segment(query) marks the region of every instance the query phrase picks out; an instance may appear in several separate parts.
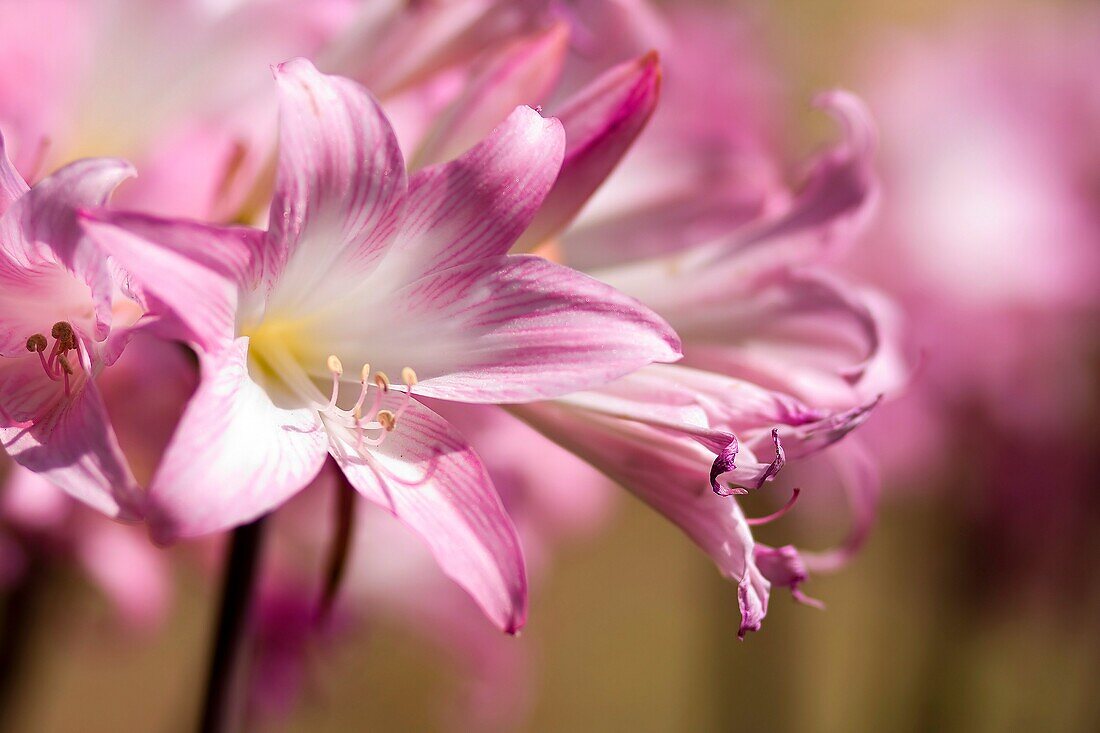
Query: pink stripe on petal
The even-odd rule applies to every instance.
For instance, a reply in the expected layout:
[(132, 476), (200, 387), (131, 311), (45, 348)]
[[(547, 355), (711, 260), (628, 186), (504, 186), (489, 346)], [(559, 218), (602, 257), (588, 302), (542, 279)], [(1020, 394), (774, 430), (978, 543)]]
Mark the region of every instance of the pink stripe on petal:
[(332, 454), (354, 487), (367, 498), (384, 508), (421, 536), (445, 573), (464, 588), (494, 623), (508, 633), (515, 633), (525, 624), (527, 609), (527, 580), (521, 547), (514, 527), (481, 462), (470, 446), (445, 420), (414, 400), (380, 447), (371, 448), (368, 458), (355, 455), (354, 447), (338, 437), (333, 438)]
[(333, 269), (367, 272), (385, 251), (395, 231), (407, 188), (405, 163), (392, 128), (377, 103), (363, 87), (347, 79), (321, 74), (307, 59), (293, 59), (274, 68), (280, 94), (279, 159), (275, 195), (271, 206), (268, 245), (271, 250), (268, 280), (274, 282), (293, 259), (299, 287), (317, 286)]
[(563, 165), (555, 185), (530, 226), (518, 242), (521, 248), (531, 248), (565, 228), (614, 169), (647, 124), (657, 105), (660, 83), (660, 66), (656, 53), (650, 53), (640, 59), (622, 64), (610, 70), (583, 89), (555, 113), (565, 127), (567, 144)]
[(395, 244), (379, 272), (399, 282), (406, 282), (449, 268), (505, 254), (530, 222), (559, 174), (564, 148), (564, 133), (558, 120), (544, 118), (531, 108), (519, 107), (478, 145), (454, 161), (422, 170), (411, 178), (408, 206)]
[(679, 340), (663, 321), (634, 300), (584, 275), (534, 256), (509, 256), (489, 259), (437, 272), (385, 297), (384, 308), (394, 317), (365, 319), (339, 318), (315, 328), (313, 336), (352, 363), (368, 363), (394, 376), (405, 367), (412, 367), (420, 378), (417, 394), (469, 402), (520, 402), (546, 398), (597, 386), (655, 361), (677, 360)]
[(82, 219), (84, 229), (101, 250), (112, 257), (135, 283), (153, 311), (164, 309), (187, 326), (195, 342), (206, 351), (215, 351), (230, 345), (234, 339), (239, 288), (250, 286), (255, 277), (253, 272), (263, 233), (243, 227), (219, 227), (191, 222), (160, 219), (144, 215), (99, 211), (85, 214)]

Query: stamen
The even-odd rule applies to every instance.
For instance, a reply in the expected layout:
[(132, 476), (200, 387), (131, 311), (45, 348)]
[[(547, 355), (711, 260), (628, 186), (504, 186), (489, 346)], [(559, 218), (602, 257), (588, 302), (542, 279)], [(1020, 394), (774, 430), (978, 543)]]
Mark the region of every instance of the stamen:
[(789, 512), (798, 499), (801, 491), (799, 488), (794, 488), (792, 495), (785, 505), (775, 512), (766, 516), (758, 518), (750, 518), (746, 519), (746, 523), (751, 526), (757, 526), (769, 523), (780, 518)]
[(370, 374), (370, 364), (368, 363), (363, 365), (361, 372), (361, 392), (352, 410), (353, 417), (358, 421), (362, 414), (361, 409), (365, 401), (368, 390), (368, 382)]
[(35, 334), (27, 339), (26, 346), (28, 351), (41, 353), (44, 352), (48, 345), (48, 341), (44, 335), (40, 334)]
[(377, 415), (377, 420), (386, 432), (392, 432), (396, 426), (396, 417), (394, 413), (388, 410), (380, 410)]
[(342, 363), (338, 357), (334, 355), (330, 355), (327, 360), (327, 366), (333, 377), (333, 383), (331, 395), (328, 406), (329, 410), (335, 407), (338, 400), (340, 379), (343, 373)]
[(71, 397), (70, 381), (69, 377), (73, 374), (73, 370), (66, 356), (62, 354), (58, 356), (58, 364), (63, 374), (65, 397)]
[(71, 325), (67, 322), (63, 321), (59, 321), (54, 324), (51, 330), (51, 335), (59, 343), (62, 352), (74, 348), (75, 335)]

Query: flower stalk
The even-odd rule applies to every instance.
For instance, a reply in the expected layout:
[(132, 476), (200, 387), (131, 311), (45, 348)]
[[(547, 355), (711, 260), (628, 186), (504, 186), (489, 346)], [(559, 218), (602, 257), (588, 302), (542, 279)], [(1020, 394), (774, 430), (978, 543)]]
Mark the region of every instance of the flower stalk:
[(265, 517), (233, 529), (228, 550), (217, 625), (211, 651), (209, 672), (198, 730), (202, 733), (230, 733), (243, 712), (241, 696), (237, 693), (243, 689), (243, 665), (246, 658), (248, 620), (257, 579), (264, 532)]

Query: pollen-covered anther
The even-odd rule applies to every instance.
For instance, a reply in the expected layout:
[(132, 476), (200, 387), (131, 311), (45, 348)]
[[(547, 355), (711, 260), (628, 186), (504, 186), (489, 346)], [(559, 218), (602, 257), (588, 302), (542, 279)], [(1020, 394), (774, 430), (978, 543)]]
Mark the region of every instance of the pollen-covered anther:
[(380, 371), (375, 374), (374, 381), (377, 387), (384, 392), (388, 392), (390, 388), (391, 383), (387, 375), (384, 372)]
[(394, 413), (388, 410), (380, 410), (377, 415), (377, 420), (378, 422), (386, 432), (391, 432), (396, 428), (397, 419)]
[(59, 321), (52, 326), (51, 335), (58, 343), (62, 352), (75, 347), (75, 334), (71, 325), (65, 321)]
[(68, 359), (65, 355), (61, 355), (57, 358), (57, 362), (61, 370), (67, 375), (71, 375), (75, 372)]
[(33, 335), (27, 339), (26, 346), (28, 351), (33, 352), (41, 353), (45, 351), (48, 345), (48, 341), (45, 336), (39, 333)]
[(402, 370), (402, 378), (405, 383), (410, 389), (418, 383), (416, 372), (411, 367), (404, 367)]

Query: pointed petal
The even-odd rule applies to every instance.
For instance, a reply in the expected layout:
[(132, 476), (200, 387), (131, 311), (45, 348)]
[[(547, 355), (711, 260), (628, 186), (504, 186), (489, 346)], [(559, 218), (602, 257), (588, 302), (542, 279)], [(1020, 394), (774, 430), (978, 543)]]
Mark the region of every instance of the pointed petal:
[(109, 332), (112, 315), (113, 280), (105, 257), (84, 236), (77, 217), (78, 210), (103, 206), (117, 184), (135, 174), (134, 168), (123, 160), (103, 158), (79, 160), (66, 166), (38, 183), (7, 210), (0, 222), (0, 249), (14, 261), (26, 265), (43, 262), (57, 262), (85, 281), (91, 290), (96, 312), (96, 341), (103, 341)]
[(610, 70), (583, 89), (554, 114), (565, 127), (567, 143), (563, 165), (554, 187), (532, 223), (517, 244), (522, 249), (529, 249), (565, 228), (594, 192), (612, 172), (638, 135), (645, 127), (657, 105), (660, 83), (660, 66), (656, 53), (650, 53), (640, 59), (622, 64)]
[(519, 107), (482, 142), (454, 161), (422, 170), (411, 178), (407, 209), (396, 242), (377, 275), (403, 283), (449, 268), (505, 254), (531, 221), (553, 183), (560, 169), (564, 147), (564, 133), (558, 120), (544, 118), (531, 108)]
[(205, 367), (205, 376), (183, 415), (150, 488), (148, 518), (154, 541), (161, 542), (206, 534), (247, 523), (280, 505), (308, 484), (319, 473), (327, 451), (327, 437), (315, 409), (284, 409), (276, 406), (261, 387), (247, 373), (248, 338), (242, 338)]
[(410, 168), (415, 170), (424, 166), (447, 161), (459, 155), (478, 142), (520, 105), (535, 106), (543, 103), (559, 77), (569, 42), (569, 28), (563, 23), (558, 23), (532, 36), (515, 41), (497, 53), (464, 85), (463, 92), (438, 118), (419, 149)]
[[(659, 318), (633, 300), (584, 275), (534, 256), (511, 256), (484, 260), (434, 273), (367, 307), (348, 301), (356, 310), (312, 330), (313, 340), (354, 363), (368, 363), (395, 376), (406, 366), (414, 368), (421, 380), (417, 394), (469, 402), (517, 402), (545, 398), (596, 386), (653, 362), (678, 359), (679, 339)], [(363, 312), (400, 314), (398, 320), (360, 317)], [(325, 355), (317, 354), (316, 363), (324, 364)]]
[(82, 215), (82, 224), (89, 237), (125, 271), (150, 305), (150, 311), (164, 310), (185, 323), (198, 346), (208, 351), (215, 351), (230, 345), (234, 337), (239, 288), (251, 285), (255, 279), (253, 272), (263, 233), (246, 227), (219, 227), (192, 222), (161, 219), (144, 215), (99, 210)]
[(141, 493), (119, 446), (101, 397), (93, 380), (74, 378), (72, 398), (63, 397), (61, 384), (47, 380), (35, 359), (10, 360), (0, 372), (0, 391), (4, 400), (0, 407), (0, 444), (16, 462), (40, 475), (82, 502), (111, 517), (119, 519), (137, 519), (141, 513)]
[(370, 500), (376, 502), (421, 536), (444, 572), (469, 593), (491, 620), (508, 633), (516, 633), (525, 623), (527, 608), (527, 581), (522, 553), (516, 531), (479, 458), (465, 440), (434, 412), (414, 401), (384, 442), (365, 458), (358, 457), (347, 435), (334, 432), (332, 454), (354, 487)]
[(292, 259), (297, 288), (315, 287), (332, 269), (361, 273), (369, 270), (388, 245), (395, 230), (407, 186), (405, 164), (391, 126), (378, 105), (366, 89), (348, 79), (321, 74), (308, 60), (295, 58), (274, 68), (280, 94), (279, 163), (269, 225), (267, 279), (274, 282)]

